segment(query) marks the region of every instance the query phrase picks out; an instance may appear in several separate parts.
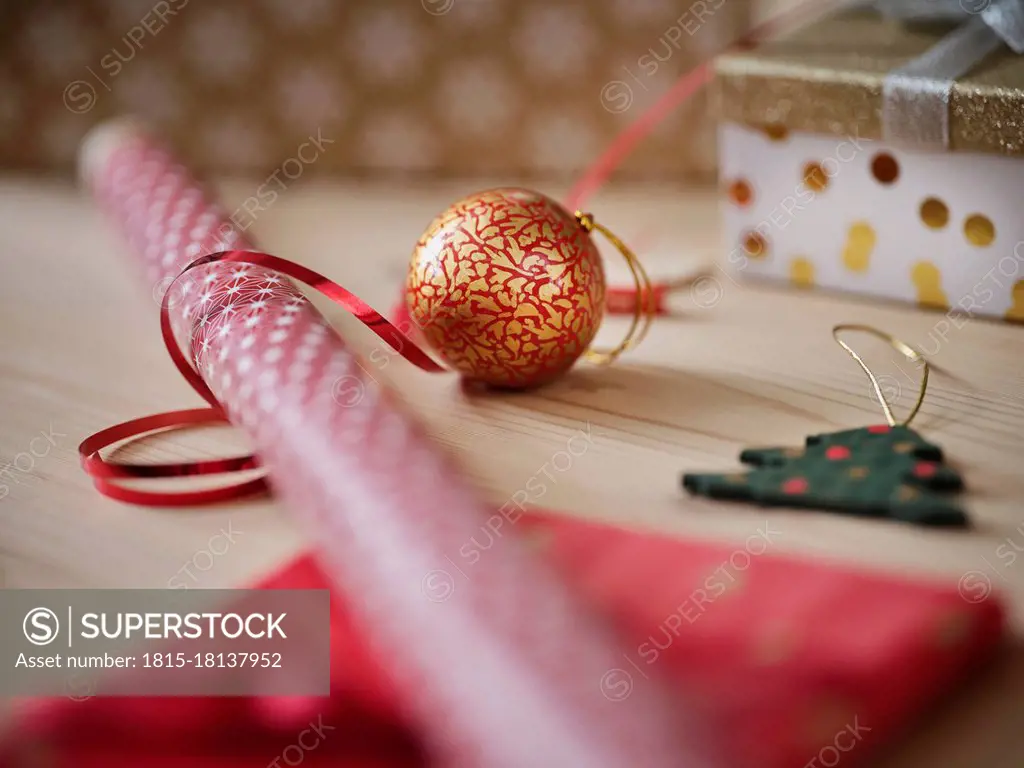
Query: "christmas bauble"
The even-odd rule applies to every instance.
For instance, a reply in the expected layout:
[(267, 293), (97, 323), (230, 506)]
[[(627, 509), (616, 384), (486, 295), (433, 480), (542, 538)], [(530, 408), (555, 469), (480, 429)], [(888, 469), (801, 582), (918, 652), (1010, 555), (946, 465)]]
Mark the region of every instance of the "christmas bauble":
[(432, 350), (447, 364), (470, 379), (500, 387), (523, 388), (548, 382), (567, 371), (592, 342), (602, 318), (605, 299), (605, 280), (599, 253), (590, 235), (573, 215), (545, 195), (525, 189), (505, 188), (473, 194), (453, 204), (429, 225), (414, 249), (406, 285), (407, 305), (413, 324), (420, 329)]

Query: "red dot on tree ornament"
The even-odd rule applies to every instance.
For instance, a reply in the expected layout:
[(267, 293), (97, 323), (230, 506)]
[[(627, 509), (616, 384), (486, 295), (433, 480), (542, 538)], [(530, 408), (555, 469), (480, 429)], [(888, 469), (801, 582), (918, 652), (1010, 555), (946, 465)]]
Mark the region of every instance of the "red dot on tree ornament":
[(868, 427), (867, 430), (869, 433), (878, 434), (883, 434), (887, 433), (891, 431), (891, 427), (888, 425), (874, 425)]
[(850, 458), (851, 454), (849, 448), (842, 446), (832, 446), (826, 450), (825, 456), (831, 460), (842, 460)]
[(914, 468), (914, 473), (916, 477), (926, 478), (934, 476), (937, 471), (937, 464), (930, 462), (918, 462)]
[(807, 491), (809, 484), (805, 478), (801, 477), (795, 477), (786, 481), (781, 487), (782, 492), (788, 494), (801, 494)]

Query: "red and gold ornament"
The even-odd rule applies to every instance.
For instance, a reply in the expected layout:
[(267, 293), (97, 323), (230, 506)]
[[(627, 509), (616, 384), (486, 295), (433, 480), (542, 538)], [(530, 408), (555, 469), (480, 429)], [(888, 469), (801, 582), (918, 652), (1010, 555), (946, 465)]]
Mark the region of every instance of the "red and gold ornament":
[[(431, 223), (413, 250), (406, 286), (406, 303), (412, 322), (419, 328), (430, 347), (446, 364), (467, 378), (497, 387), (522, 388), (542, 384), (560, 376), (588, 351), (604, 314), (606, 286), (600, 254), (590, 234), (593, 228), (602, 231), (622, 252), (640, 287), (647, 278), (632, 252), (585, 213), (572, 214), (546, 195), (520, 188), (501, 188), (473, 194), (454, 203)], [(638, 342), (640, 306), (626, 341), (610, 353), (589, 353), (594, 359), (609, 360)]]

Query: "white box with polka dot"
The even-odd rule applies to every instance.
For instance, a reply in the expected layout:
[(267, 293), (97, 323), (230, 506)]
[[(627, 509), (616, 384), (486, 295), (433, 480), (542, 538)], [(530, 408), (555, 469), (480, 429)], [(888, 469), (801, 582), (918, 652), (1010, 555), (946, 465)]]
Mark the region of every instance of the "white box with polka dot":
[(900, 149), (854, 135), (844, 137), (750, 127), (727, 122), (720, 126), (720, 175), (725, 191), (726, 268), (736, 275), (786, 280), (801, 288), (824, 288), (911, 302), (930, 307), (1024, 321), (1024, 159), (971, 152), (929, 152)]

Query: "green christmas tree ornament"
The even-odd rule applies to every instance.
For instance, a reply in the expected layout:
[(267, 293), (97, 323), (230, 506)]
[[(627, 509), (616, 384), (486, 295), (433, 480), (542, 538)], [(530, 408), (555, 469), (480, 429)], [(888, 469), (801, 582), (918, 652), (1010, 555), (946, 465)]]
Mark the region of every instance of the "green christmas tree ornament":
[[(947, 497), (964, 487), (960, 474), (945, 465), (942, 451), (908, 426), (922, 405), (928, 382), (928, 364), (919, 352), (895, 338), (867, 326), (841, 325), (833, 329), (836, 339), (866, 372), (889, 423), (808, 437), (803, 448), (744, 449), (739, 458), (751, 470), (732, 474), (684, 474), (682, 486), (692, 494), (769, 506), (811, 508), (867, 517), (884, 518), (929, 526), (968, 527), (969, 521), (962, 509)], [(898, 425), (874, 375), (860, 357), (838, 335), (845, 330), (864, 331), (883, 338), (912, 361), (922, 363), (922, 381), (918, 400), (905, 421)]]

